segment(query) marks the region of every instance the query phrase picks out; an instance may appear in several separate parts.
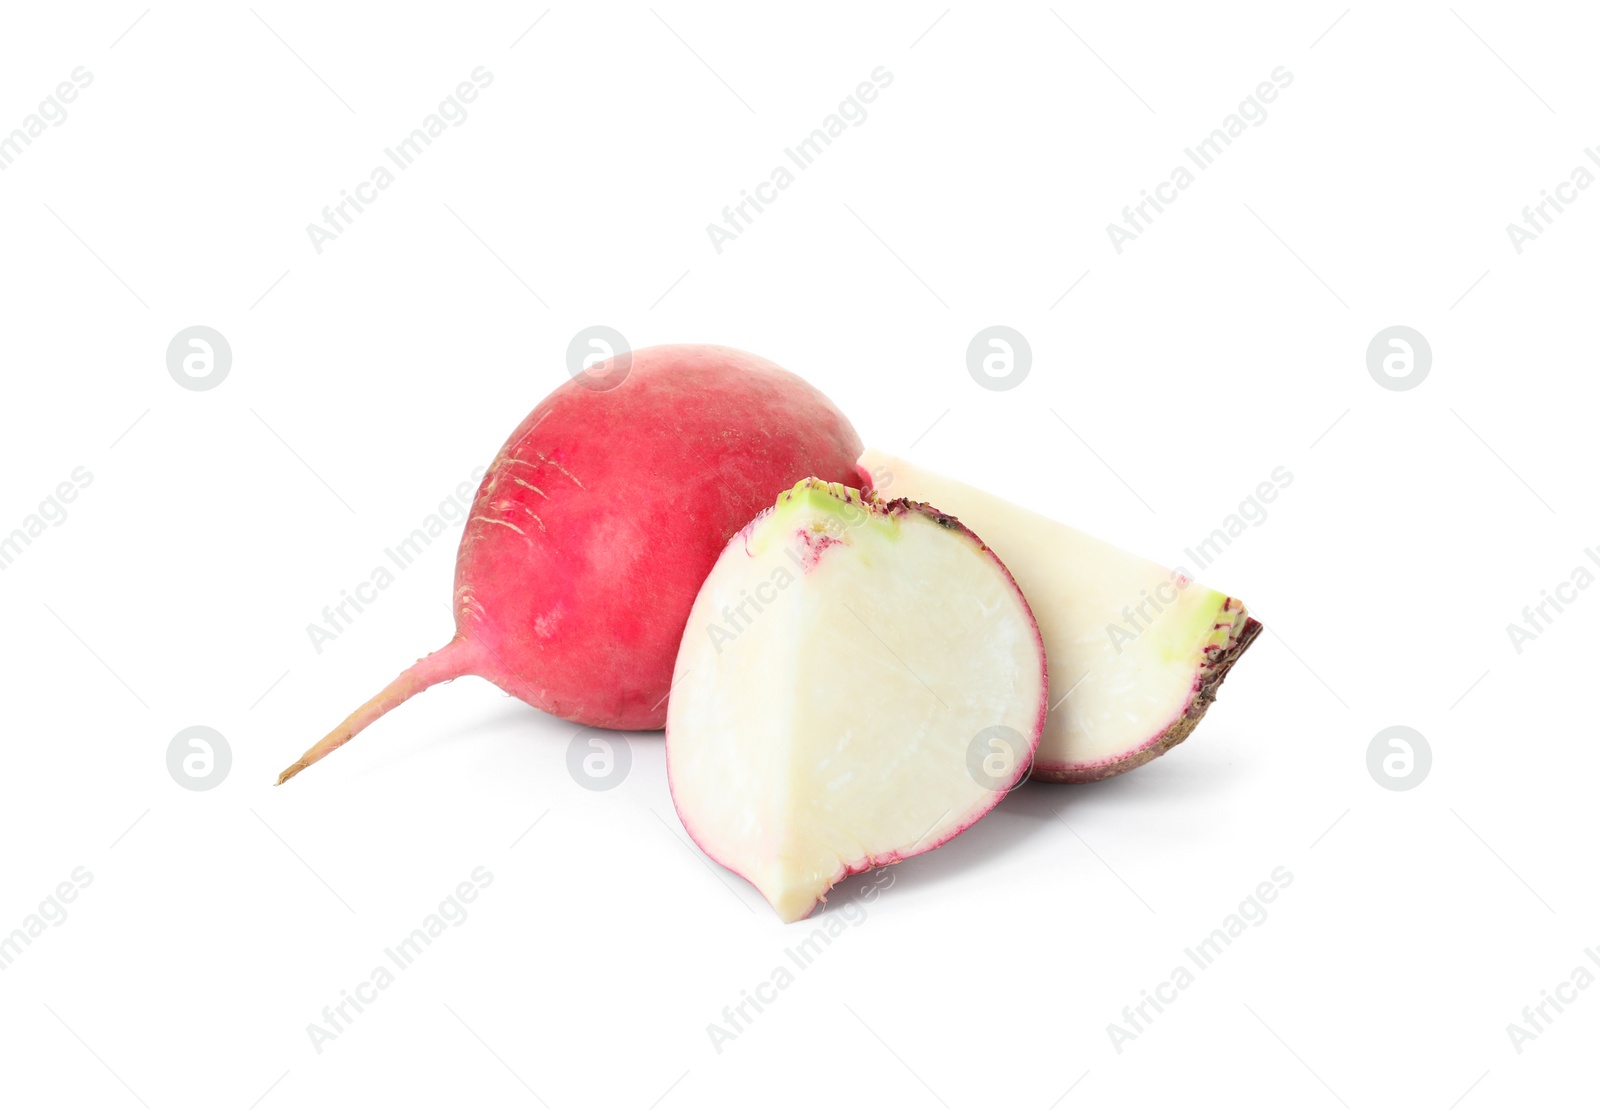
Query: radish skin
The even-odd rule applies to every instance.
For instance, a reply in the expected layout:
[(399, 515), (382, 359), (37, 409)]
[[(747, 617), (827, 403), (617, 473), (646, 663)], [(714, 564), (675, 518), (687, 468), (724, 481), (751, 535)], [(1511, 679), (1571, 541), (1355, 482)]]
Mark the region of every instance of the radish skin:
[(438, 683), (447, 682), (465, 675), (478, 675), (483, 653), (473, 644), (459, 638), (418, 661), (355, 711), (279, 776), (275, 784), (282, 784), (305, 768), (330, 754), (383, 715), (416, 695)]
[(479, 484), (458, 551), (453, 601), (456, 635), (443, 648), (406, 669), (281, 774), (280, 784), (339, 748), (381, 716), (438, 682), (476, 674), (530, 705), (570, 721), (611, 730), (662, 729), (679, 641), (698, 590), (729, 539), (780, 493), (808, 475), (857, 487), (861, 441), (845, 416), (813, 386), (769, 361), (737, 350), (707, 345), (668, 345), (634, 351), (556, 389), (527, 416), (502, 447)]

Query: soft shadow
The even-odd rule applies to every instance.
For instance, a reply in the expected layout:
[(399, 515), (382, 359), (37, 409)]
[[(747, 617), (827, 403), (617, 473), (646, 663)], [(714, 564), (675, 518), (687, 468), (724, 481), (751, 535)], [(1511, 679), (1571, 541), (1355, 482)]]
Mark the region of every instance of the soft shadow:
[(1222, 759), (1229, 751), (1212, 748), (1181, 755), (1178, 750), (1132, 771), (1099, 781), (1078, 784), (1031, 781), (1018, 791), (1028, 788), (1042, 789), (1055, 794), (1048, 802), (1057, 810), (1065, 812), (1069, 806), (1085, 802), (1104, 802), (1142, 807), (1199, 796), (1215, 797), (1219, 787), (1236, 782), (1242, 774), (1232, 762)]
[[(1053, 828), (1068, 836), (1063, 824), (1072, 825), (1077, 805), (1094, 801), (1124, 805), (1131, 819), (1172, 802), (1184, 802), (1200, 796), (1215, 797), (1218, 786), (1238, 779), (1232, 764), (1199, 757), (1184, 761), (1175, 755), (1109, 779), (1083, 784), (1068, 784), (1027, 781), (1010, 792), (990, 813), (938, 848), (893, 865), (894, 892), (913, 892), (930, 887), (945, 887), (949, 881), (989, 870), (1014, 850)], [(854, 895), (847, 879), (834, 888), (842, 900)]]
[(563, 744), (581, 730), (592, 730), (597, 735), (620, 732), (634, 748), (659, 749), (664, 748), (664, 732), (660, 730), (650, 731), (607, 731), (597, 729), (563, 719), (515, 699), (501, 695), (502, 707), (474, 718), (460, 733), (464, 734), (503, 729), (522, 730), (540, 729), (549, 731), (550, 738)]
[[(1036, 785), (1026, 783), (1008, 794), (994, 809), (963, 832), (939, 847), (894, 865), (894, 893), (915, 892), (931, 886), (943, 887), (946, 882), (979, 872), (1003, 858), (1013, 849), (1035, 838), (1043, 827), (1052, 822), (1046, 797), (1041, 796)], [(848, 878), (834, 889), (845, 890), (844, 896), (852, 895)]]

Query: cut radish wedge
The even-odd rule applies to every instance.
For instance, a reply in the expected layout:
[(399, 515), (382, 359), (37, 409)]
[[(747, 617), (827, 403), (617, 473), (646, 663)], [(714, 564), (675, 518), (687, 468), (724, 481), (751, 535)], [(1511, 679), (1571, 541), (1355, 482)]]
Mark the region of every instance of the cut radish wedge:
[(786, 922), (802, 918), (843, 877), (940, 846), (988, 812), (1029, 770), (1044, 722), (1048, 687), (1043, 646), (1029, 606), (1005, 567), (974, 534), (938, 510), (906, 500), (880, 505), (843, 486), (808, 479), (789, 491), (733, 538), (699, 591), (680, 647), (667, 719), (667, 764), (674, 802), (688, 832), (706, 853), (756, 886)]
[(873, 497), (929, 500), (976, 531), (1006, 563), (1035, 611), (1048, 654), (1052, 687), (1051, 711), (1032, 773), (1032, 778), (1077, 783), (1101, 779), (1142, 765), (1186, 739), (1206, 712), (1226, 674), (1262, 629), (1239, 600), (1190, 581), (1181, 574), (976, 488), (870, 449), (859, 459)]

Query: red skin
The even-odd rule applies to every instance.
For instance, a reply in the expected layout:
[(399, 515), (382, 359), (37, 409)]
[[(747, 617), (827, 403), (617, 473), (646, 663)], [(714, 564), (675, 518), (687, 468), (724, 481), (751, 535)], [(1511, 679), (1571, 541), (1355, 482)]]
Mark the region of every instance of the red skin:
[(458, 553), (454, 600), (457, 634), (448, 645), (411, 667), (281, 775), (279, 783), (337, 748), (386, 711), (437, 682), (477, 674), (533, 706), (576, 722), (624, 731), (663, 728), (677, 646), (697, 592), (729, 539), (782, 492), (807, 475), (860, 487), (855, 461), (864, 448), (850, 423), (832, 403), (804, 380), (755, 355), (714, 345), (670, 345), (634, 351), (625, 380), (604, 392), (570, 380), (537, 405), (502, 447), (478, 488)]

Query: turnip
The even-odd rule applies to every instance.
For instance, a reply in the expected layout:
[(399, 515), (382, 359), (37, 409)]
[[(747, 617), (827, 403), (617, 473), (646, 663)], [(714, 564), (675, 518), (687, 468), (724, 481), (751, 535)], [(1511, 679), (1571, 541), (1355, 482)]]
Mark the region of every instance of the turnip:
[(659, 730), (665, 722), (675, 656), (695, 596), (729, 539), (780, 493), (808, 475), (854, 485), (861, 442), (846, 417), (819, 391), (786, 370), (751, 354), (715, 346), (672, 344), (625, 354), (555, 390), (528, 415), (503, 446), (479, 485), (458, 551), (453, 607), (457, 633), (445, 646), (408, 668), (282, 773), (280, 784), (341, 746), (385, 713), (434, 684), (475, 674), (541, 710), (582, 724), (618, 730)]
[(1003, 563), (960, 523), (929, 506), (902, 500), (877, 505), (852, 488), (808, 479), (787, 492), (729, 543), (700, 591), (683, 636), (667, 727), (667, 763), (673, 799), (685, 828), (708, 855), (756, 885), (785, 922), (801, 919), (843, 877), (937, 847), (977, 821), (1026, 775), (1044, 726), (1048, 688), (1044, 647), (1030, 608)]

